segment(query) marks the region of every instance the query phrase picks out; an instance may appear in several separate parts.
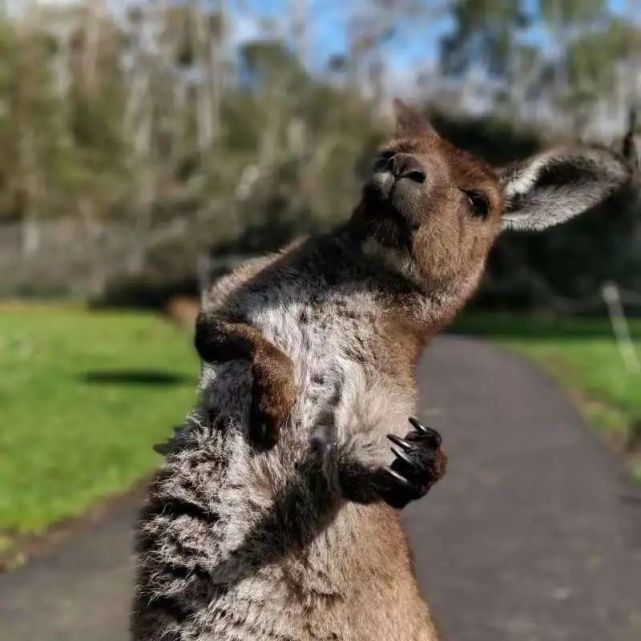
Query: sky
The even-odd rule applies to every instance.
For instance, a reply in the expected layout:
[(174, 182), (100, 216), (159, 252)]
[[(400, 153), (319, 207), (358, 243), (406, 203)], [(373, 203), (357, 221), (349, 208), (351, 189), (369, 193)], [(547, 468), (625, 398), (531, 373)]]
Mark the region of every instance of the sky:
[[(387, 44), (389, 56), (385, 61), (390, 75), (388, 79), (393, 85), (395, 77), (402, 80), (403, 76), (410, 74), (415, 79), (417, 67), (424, 71), (434, 69), (438, 61), (440, 40), (454, 26), (449, 18), (431, 19), (426, 15), (421, 19), (403, 21), (395, 38)], [(331, 55), (345, 53), (348, 45), (347, 26), (351, 15), (367, 6), (368, 0), (308, 0), (310, 23), (309, 36), (310, 48), (313, 52), (312, 68), (322, 69)], [(236, 44), (260, 36), (263, 21), (273, 21), (276, 25), (276, 31), (284, 32), (291, 24), (291, 12), (292, 0), (231, 0), (233, 20), (233, 37)], [(630, 0), (608, 0), (612, 12), (622, 14), (629, 8)], [(426, 6), (438, 4), (428, 0), (423, 0)], [(641, 0), (634, 0), (637, 4), (641, 12)], [(533, 33), (531, 38), (544, 37)], [(534, 4), (536, 0), (527, 0)]]
[[(367, 0), (308, 0), (311, 29), (309, 30), (310, 48), (314, 52), (312, 64), (324, 65), (332, 54), (345, 53), (347, 46), (347, 26), (349, 19), (355, 8), (362, 10), (367, 4)], [(276, 30), (284, 31), (287, 27), (291, 13), (291, 0), (227, 0), (232, 17), (232, 40), (237, 44), (259, 36), (265, 27), (264, 23), (270, 21), (275, 23)], [(438, 39), (448, 27), (447, 21), (440, 20), (434, 23), (423, 21), (415, 27), (410, 20), (405, 24), (402, 32), (397, 38), (397, 42), (390, 42), (389, 47), (393, 57), (387, 62), (399, 70), (419, 61), (435, 60), (438, 52)], [(14, 10), (33, 2), (48, 5), (70, 5), (79, 0), (5, 0), (8, 7)], [(119, 8), (126, 5), (129, 0), (107, 0), (113, 6)]]
[[(404, 77), (416, 77), (416, 70), (429, 71), (435, 68), (438, 59), (440, 39), (453, 27), (448, 17), (432, 19), (424, 15), (421, 19), (402, 21), (395, 37), (387, 43), (386, 50), (389, 54), (385, 61), (388, 72), (387, 84), (404, 84)], [(367, 10), (368, 0), (307, 0), (309, 16), (309, 27), (308, 40), (311, 53), (308, 63), (313, 70), (319, 71), (325, 68), (332, 55), (346, 53), (348, 45), (348, 26), (350, 18), (356, 11), (360, 14)], [(275, 35), (290, 35), (292, 0), (227, 0), (231, 16), (231, 40), (235, 46), (265, 34), (267, 25)], [(79, 0), (4, 0), (8, 7), (18, 7), (36, 1), (42, 4), (57, 5), (71, 4)], [(623, 13), (631, 0), (609, 0), (611, 10), (616, 13)], [(112, 6), (121, 8), (133, 0), (107, 0)], [(430, 0), (423, 0), (426, 6), (438, 4)], [(200, 0), (214, 6), (216, 0)]]
[[(353, 0), (349, 2), (342, 0), (309, 0), (310, 45), (320, 60), (325, 60), (333, 54), (346, 52), (348, 40), (347, 26), (350, 18), (357, 10), (360, 14), (367, 4), (367, 0)], [(438, 39), (450, 26), (449, 21), (441, 19), (437, 21), (422, 20), (414, 24), (411, 20), (404, 23), (401, 33), (389, 43), (389, 48), (405, 64), (421, 59), (436, 58), (438, 51)], [(256, 15), (282, 23), (287, 22), (290, 15), (291, 0), (243, 0), (242, 4), (248, 11), (237, 10), (233, 12), (241, 26), (241, 31), (249, 32), (249, 23), (253, 23), (254, 33), (259, 32)]]

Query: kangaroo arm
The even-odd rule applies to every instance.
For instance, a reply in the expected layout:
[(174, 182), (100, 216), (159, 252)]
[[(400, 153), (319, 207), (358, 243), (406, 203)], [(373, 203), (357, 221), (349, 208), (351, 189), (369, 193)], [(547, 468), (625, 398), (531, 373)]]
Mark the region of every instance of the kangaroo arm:
[(250, 435), (255, 442), (265, 448), (272, 448), (276, 443), (281, 429), (289, 418), (297, 397), (297, 392), (293, 363), (287, 355), (270, 341), (256, 328), (246, 323), (232, 322), (215, 312), (202, 312), (197, 321), (195, 342), (197, 350), (203, 360), (210, 363), (217, 363), (243, 359), (250, 361), (253, 380), (250, 416)]

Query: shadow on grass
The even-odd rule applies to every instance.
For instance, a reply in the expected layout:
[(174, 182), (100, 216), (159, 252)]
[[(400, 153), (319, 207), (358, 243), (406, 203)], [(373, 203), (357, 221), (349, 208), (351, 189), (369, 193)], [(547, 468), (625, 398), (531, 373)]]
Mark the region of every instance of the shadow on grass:
[(166, 371), (146, 369), (132, 369), (128, 370), (103, 370), (89, 371), (81, 374), (81, 378), (84, 383), (93, 384), (112, 384), (129, 385), (152, 386), (165, 386), (194, 385), (196, 381), (193, 377)]

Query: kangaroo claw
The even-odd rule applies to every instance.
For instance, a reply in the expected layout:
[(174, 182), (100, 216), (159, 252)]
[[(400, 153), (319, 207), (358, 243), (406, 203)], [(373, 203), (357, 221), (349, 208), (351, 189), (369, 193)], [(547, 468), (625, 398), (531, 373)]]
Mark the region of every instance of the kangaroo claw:
[(415, 417), (411, 417), (407, 420), (409, 420), (410, 424), (414, 427), (416, 431), (430, 438), (431, 444), (435, 449), (441, 446), (442, 440), (440, 433), (430, 427), (421, 424)]
[(412, 487), (411, 483), (405, 478), (401, 475), (390, 468), (385, 468), (385, 472), (395, 480), (396, 482), (405, 487), (410, 488)]
[(393, 434), (388, 434), (387, 437), (390, 441), (401, 448), (406, 451), (411, 451), (413, 448), (412, 444), (406, 440)]
[(395, 455), (398, 458), (404, 461), (408, 465), (415, 468), (417, 467), (416, 463), (406, 454), (397, 448), (392, 446), (391, 450)]

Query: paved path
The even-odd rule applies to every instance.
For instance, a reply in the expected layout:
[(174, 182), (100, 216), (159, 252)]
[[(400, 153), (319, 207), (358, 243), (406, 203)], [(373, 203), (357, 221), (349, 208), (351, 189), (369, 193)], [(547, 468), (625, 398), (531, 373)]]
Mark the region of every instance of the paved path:
[(421, 370), (424, 414), (430, 406), (435, 413), (430, 422), (442, 432), (451, 459), (447, 475), (422, 504), (413, 506), (407, 516), (420, 578), (447, 641), (641, 641), (641, 492), (622, 483), (619, 467), (599, 444), (554, 383), (533, 366), (486, 343), (458, 338), (447, 338), (435, 344)]
[[(641, 491), (623, 485), (616, 465), (597, 443), (556, 386), (532, 366), (489, 345), (472, 340), (450, 337), (437, 340), (420, 372), (424, 390), (422, 415), (442, 431), (450, 456), (450, 472), (428, 498), (409, 509), (407, 520), (414, 547), (419, 577), (447, 641), (641, 641)], [(84, 527), (50, 555), (14, 573), (0, 577), (0, 641), (126, 641), (127, 606), (131, 588), (131, 529), (136, 509), (133, 503), (120, 507), (108, 521)]]

